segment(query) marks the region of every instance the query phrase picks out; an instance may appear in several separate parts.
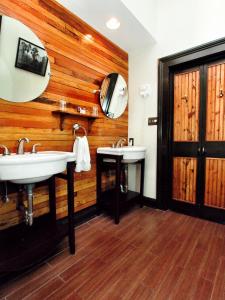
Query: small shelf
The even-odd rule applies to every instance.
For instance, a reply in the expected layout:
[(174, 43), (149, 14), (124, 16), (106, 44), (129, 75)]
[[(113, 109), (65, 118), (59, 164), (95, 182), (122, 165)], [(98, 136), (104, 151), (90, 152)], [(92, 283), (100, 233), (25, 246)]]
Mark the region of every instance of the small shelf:
[(86, 118), (90, 120), (98, 119), (100, 117), (98, 116), (94, 116), (90, 114), (82, 114), (78, 112), (72, 112), (68, 110), (69, 111), (56, 110), (51, 112), (53, 113), (52, 114), (58, 115), (60, 118), (60, 130), (62, 130), (65, 128), (63, 127), (65, 118), (69, 116), (73, 116)]

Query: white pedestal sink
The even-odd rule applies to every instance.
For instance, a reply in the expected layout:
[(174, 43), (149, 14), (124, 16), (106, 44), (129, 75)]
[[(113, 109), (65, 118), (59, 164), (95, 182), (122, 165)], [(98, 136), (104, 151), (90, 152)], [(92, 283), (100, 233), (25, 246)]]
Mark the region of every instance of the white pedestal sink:
[(126, 146), (124, 147), (117, 148), (109, 147), (101, 147), (97, 149), (97, 153), (102, 154), (117, 155), (115, 156), (122, 155), (123, 155), (123, 159), (122, 162), (125, 163), (133, 163), (141, 159), (145, 159), (146, 147), (138, 146)]
[[(32, 154), (30, 153), (26, 153), (21, 155), (15, 154), (10, 155), (0, 156), (0, 181), (9, 181), (18, 184), (24, 184), (27, 194), (27, 206), (22, 205), (23, 210), (26, 224), (32, 227), (33, 221), (33, 193), (34, 183), (40, 182), (45, 180), (56, 174), (63, 172), (67, 166), (67, 162), (75, 161), (75, 154), (70, 152), (50, 151), (45, 151)], [(5, 198), (8, 199), (7, 192)]]
[(33, 154), (27, 153), (20, 155), (15, 154), (4, 156), (0, 156), (0, 181), (10, 181), (14, 183), (21, 184), (29, 184), (39, 182), (47, 179), (51, 177), (52, 175), (63, 172), (66, 168), (67, 162), (75, 160), (75, 156), (73, 152), (50, 151), (44, 151)]

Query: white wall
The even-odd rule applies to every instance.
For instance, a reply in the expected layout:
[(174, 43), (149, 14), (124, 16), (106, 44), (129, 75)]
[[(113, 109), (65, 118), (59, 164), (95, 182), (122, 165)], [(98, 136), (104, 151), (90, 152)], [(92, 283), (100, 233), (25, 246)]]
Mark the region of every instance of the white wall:
[(121, 0), (124, 4), (130, 11), (138, 20), (153, 36), (154, 38), (154, 33), (156, 25), (156, 6), (157, 0)]
[[(145, 185), (144, 194), (149, 197), (155, 198), (156, 190), (156, 148), (157, 130), (157, 126), (148, 126), (148, 117), (153, 117), (157, 115), (157, 107), (155, 103), (157, 88), (156, 83), (157, 71), (156, 73), (157, 66), (157, 62), (149, 55), (152, 51), (150, 47), (138, 50), (129, 55), (129, 117), (128, 121), (129, 127), (128, 136), (134, 138), (135, 145), (143, 145), (147, 147), (145, 173)], [(129, 188), (132, 190), (136, 190), (136, 184), (138, 187), (139, 176), (135, 176), (134, 169), (135, 169), (132, 165), (129, 169)], [(139, 94), (139, 90), (140, 84), (151, 83), (151, 96), (143, 99)]]
[[(155, 8), (156, 20), (156, 25), (152, 34), (156, 40), (155, 45), (150, 48), (141, 49), (137, 49), (129, 54), (129, 86), (130, 90), (129, 107), (129, 137), (135, 137), (135, 144), (146, 145), (148, 149), (146, 162), (145, 183), (145, 188), (144, 192), (145, 196), (155, 198), (156, 196), (156, 155), (157, 145), (156, 126), (147, 126), (147, 117), (156, 116), (157, 112), (157, 63), (159, 58), (165, 56), (220, 38), (225, 37), (225, 19), (224, 15), (225, 9), (225, 0), (191, 0), (187, 1), (183, 0), (158, 0)], [(147, 99), (142, 99), (138, 94), (138, 89), (139, 85), (145, 83), (150, 83), (152, 87), (152, 95)], [(140, 23), (143, 15), (143, 23), (146, 23), (146, 12), (141, 13), (138, 9), (139, 14), (138, 16)], [(129, 183), (131, 188), (134, 189), (135, 181), (131, 178)], [(149, 21), (148, 28), (152, 27)], [(123, 0), (124, 3), (129, 1)]]
[(160, 55), (166, 55), (192, 47), (225, 36), (225, 17), (224, 19), (225, 4), (225, 0), (191, 0), (187, 1), (183, 0), (159, 0), (157, 3), (157, 18), (156, 33), (155, 31), (158, 46), (157, 53)]

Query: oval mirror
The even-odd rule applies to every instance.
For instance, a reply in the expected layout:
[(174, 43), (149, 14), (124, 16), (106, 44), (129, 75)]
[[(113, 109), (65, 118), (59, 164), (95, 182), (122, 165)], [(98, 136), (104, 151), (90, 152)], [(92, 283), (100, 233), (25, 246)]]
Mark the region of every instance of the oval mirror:
[(0, 92), (0, 98), (8, 101), (17, 102), (25, 102), (30, 101), (40, 96), (46, 88), (48, 84), (50, 76), (50, 64), (45, 50), (43, 45), (37, 36), (32, 31), (32, 30), (19, 21), (7, 16), (0, 16), (0, 81), (1, 85)]
[(121, 116), (125, 110), (127, 105), (128, 99), (128, 94), (126, 81), (124, 79), (120, 74), (116, 73), (111, 73), (104, 79), (101, 87), (100, 96), (100, 101), (102, 109), (106, 116), (110, 118), (115, 119)]

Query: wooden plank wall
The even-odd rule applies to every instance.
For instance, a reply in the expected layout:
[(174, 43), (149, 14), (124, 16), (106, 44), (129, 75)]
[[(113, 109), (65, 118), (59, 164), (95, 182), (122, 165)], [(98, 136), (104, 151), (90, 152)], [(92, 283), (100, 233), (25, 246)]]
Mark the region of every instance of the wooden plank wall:
[(200, 100), (199, 93), (200, 89), (199, 70), (195, 70), (191, 71), (177, 74), (174, 77), (174, 141), (198, 141), (199, 129), (199, 108)]
[[(31, 145), (38, 142), (42, 144), (40, 150), (58, 150), (71, 151), (73, 143), (72, 125), (77, 122), (89, 129), (88, 138), (90, 146), (92, 165), (91, 172), (75, 174), (76, 183), (74, 188), (77, 193), (75, 208), (76, 212), (96, 203), (95, 153), (98, 146), (107, 146), (120, 137), (127, 137), (128, 127), (128, 110), (117, 120), (109, 120), (102, 114), (99, 104), (99, 95), (94, 94), (92, 90), (99, 89), (104, 77), (111, 72), (118, 72), (128, 79), (128, 55), (77, 17), (65, 9), (53, 0), (5, 0), (0, 2), (0, 13), (16, 18), (32, 29), (42, 41), (46, 48), (50, 59), (52, 76), (47, 90), (37, 99), (29, 103), (16, 104), (0, 100), (0, 143), (7, 145), (12, 151), (16, 151), (17, 139), (25, 136), (31, 139), (31, 143), (25, 146), (27, 151), (31, 150)], [(91, 109), (93, 105), (98, 105), (100, 118), (88, 123), (87, 118), (75, 117), (66, 119), (64, 131), (60, 131), (58, 117), (52, 115), (52, 111), (58, 108), (59, 102), (63, 98), (68, 102), (71, 110), (79, 104)], [(21, 217), (15, 208), (16, 195), (13, 195), (9, 204), (3, 204), (0, 200), (0, 229), (14, 225), (21, 221)], [(35, 189), (35, 216), (48, 212), (48, 195), (46, 187), (40, 187)], [(63, 181), (57, 179), (57, 215), (59, 219), (67, 215), (66, 198), (66, 189)], [(85, 34), (92, 34), (93, 40), (88, 42), (85, 38)]]
[(195, 203), (196, 201), (196, 184), (197, 164), (197, 160), (196, 158), (182, 157), (175, 157), (173, 160), (173, 185), (172, 198), (176, 200), (183, 201), (191, 203)]

